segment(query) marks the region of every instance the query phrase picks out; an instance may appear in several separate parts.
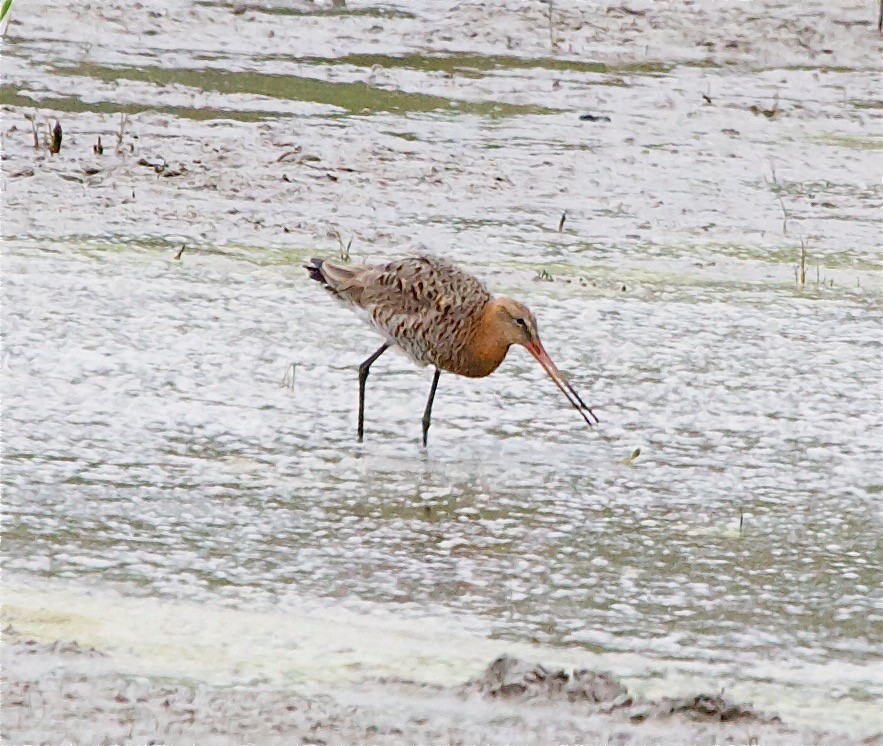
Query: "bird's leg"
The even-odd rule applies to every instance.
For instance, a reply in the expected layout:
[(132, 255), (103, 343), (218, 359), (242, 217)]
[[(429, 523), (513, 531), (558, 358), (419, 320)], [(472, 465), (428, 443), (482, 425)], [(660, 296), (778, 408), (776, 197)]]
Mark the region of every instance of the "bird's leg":
[(391, 345), (385, 342), (382, 346), (359, 366), (359, 398), (357, 439), (361, 443), (363, 439), (364, 421), (364, 410), (365, 388), (370, 367), (383, 353)]
[(440, 375), (440, 369), (436, 368), (431, 388), (425, 409), (422, 421), (422, 440), (424, 449), (427, 446), (428, 432), (431, 422), (431, 411)]

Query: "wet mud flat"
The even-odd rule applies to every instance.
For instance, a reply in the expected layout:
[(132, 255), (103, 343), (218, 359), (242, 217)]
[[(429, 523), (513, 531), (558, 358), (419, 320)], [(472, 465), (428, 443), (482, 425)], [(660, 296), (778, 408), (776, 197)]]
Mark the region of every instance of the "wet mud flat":
[(477, 678), (451, 688), (391, 679), (368, 680), (309, 694), (257, 687), (227, 687), (119, 674), (108, 654), (70, 642), (43, 643), (26, 639), (9, 626), (4, 630), (2, 735), (6, 743), (72, 742), (76, 744), (113, 743), (288, 743), (331, 744), (362, 743), (394, 744), (401, 743), (587, 743), (638, 744), (663, 741), (702, 744), (761, 742), (813, 744), (846, 744), (846, 738), (814, 731), (789, 729), (777, 718), (729, 700), (720, 693), (647, 700), (631, 695), (621, 683), (607, 674), (585, 670), (565, 671), (506, 657), (497, 659)]
[[(366, 4), (334, 11), (315, 6), (182, 1), (155, 8), (102, 3), (88, 9), (59, 8), (34, 0), (27, 13), (13, 14), (4, 45), (4, 236), (186, 242), (191, 248), (324, 246), (332, 251), (352, 237), (358, 257), (413, 249), (420, 244), (467, 261), (528, 258), (536, 264), (598, 262), (622, 267), (634, 253), (650, 259), (675, 252), (707, 267), (712, 253), (766, 261), (790, 252), (789, 275), (799, 256), (798, 235), (808, 243), (810, 268), (834, 269), (866, 257), (844, 247), (872, 241), (876, 185), (863, 156), (881, 146), (875, 62), (880, 50), (867, 3), (849, 0), (838, 3), (741, 3), (555, 4), (550, 22), (546, 3)], [(45, 135), (45, 118), (61, 121), (65, 134), (60, 154), (50, 157), (34, 144), (28, 115)]]

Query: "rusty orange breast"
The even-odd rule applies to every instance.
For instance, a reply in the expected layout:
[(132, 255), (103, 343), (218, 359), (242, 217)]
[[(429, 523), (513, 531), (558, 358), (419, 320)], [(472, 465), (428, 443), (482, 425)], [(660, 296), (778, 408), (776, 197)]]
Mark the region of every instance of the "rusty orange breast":
[(505, 340), (498, 332), (496, 321), (496, 310), (492, 302), (485, 309), (470, 340), (465, 347), (458, 370), (452, 371), (460, 375), (476, 378), (489, 375), (496, 370), (506, 357), (511, 343)]

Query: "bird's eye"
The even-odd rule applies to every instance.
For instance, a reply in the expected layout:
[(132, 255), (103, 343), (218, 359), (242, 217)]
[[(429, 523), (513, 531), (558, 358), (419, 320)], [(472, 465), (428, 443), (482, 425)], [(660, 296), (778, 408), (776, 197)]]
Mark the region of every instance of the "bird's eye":
[(527, 325), (525, 320), (521, 318), (517, 318), (516, 320), (515, 318), (516, 323), (520, 326), (526, 328)]

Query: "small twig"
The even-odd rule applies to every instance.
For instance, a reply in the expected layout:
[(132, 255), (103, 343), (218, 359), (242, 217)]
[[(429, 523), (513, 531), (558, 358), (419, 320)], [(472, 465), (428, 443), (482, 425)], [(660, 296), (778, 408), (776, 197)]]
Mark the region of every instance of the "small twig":
[(97, 155), (102, 155), (104, 151), (100, 135), (97, 138), (97, 143), (93, 147), (93, 153)]
[(564, 227), (566, 219), (566, 211), (564, 211), (561, 216), (558, 226), (558, 233), (563, 232)]
[(806, 249), (806, 245), (802, 237), (800, 243), (801, 247), (799, 267), (799, 283), (801, 286), (805, 286), (806, 278), (806, 260), (807, 254)]
[(647, 11), (643, 10), (638, 10), (630, 8), (626, 6), (620, 6), (615, 9), (622, 12), (625, 14), (634, 16), (639, 17), (645, 16)]
[(186, 248), (186, 244), (182, 244), (182, 245), (176, 254), (174, 258), (176, 260), (180, 260)]
[(276, 159), (276, 162), (282, 162), (287, 160), (295, 156), (301, 156), (301, 148), (298, 148), (284, 152)]
[(286, 369), (286, 370), (280, 385), (287, 388), (292, 392), (294, 391), (296, 368), (297, 364), (292, 362)]
[(787, 224), (789, 217), (783, 201), (781, 196), (779, 194), (778, 198), (783, 214), (783, 235), (787, 235)]
[(36, 124), (36, 114), (29, 114), (25, 113), (24, 116), (31, 124), (33, 134), (34, 142), (34, 148), (39, 150), (41, 146), (40, 143), (38, 130)]
[(555, 54), (556, 48), (556, 43), (554, 29), (554, 19), (553, 15), (554, 11), (554, 0), (548, 0), (548, 21), (549, 29), (550, 51)]
[(350, 238), (349, 242), (344, 246), (341, 234), (336, 228), (334, 234), (338, 241), (339, 247), (339, 255), (341, 260), (348, 263), (351, 258), (350, 250), (353, 242), (354, 236)]
[(119, 127), (116, 135), (117, 137), (116, 154), (122, 154), (123, 146), (123, 141), (126, 129), (129, 121), (127, 114), (121, 114)]
[(711, 94), (710, 82), (708, 83), (706, 89), (706, 93), (702, 94), (701, 95), (703, 99), (707, 105), (713, 105), (713, 100)]

